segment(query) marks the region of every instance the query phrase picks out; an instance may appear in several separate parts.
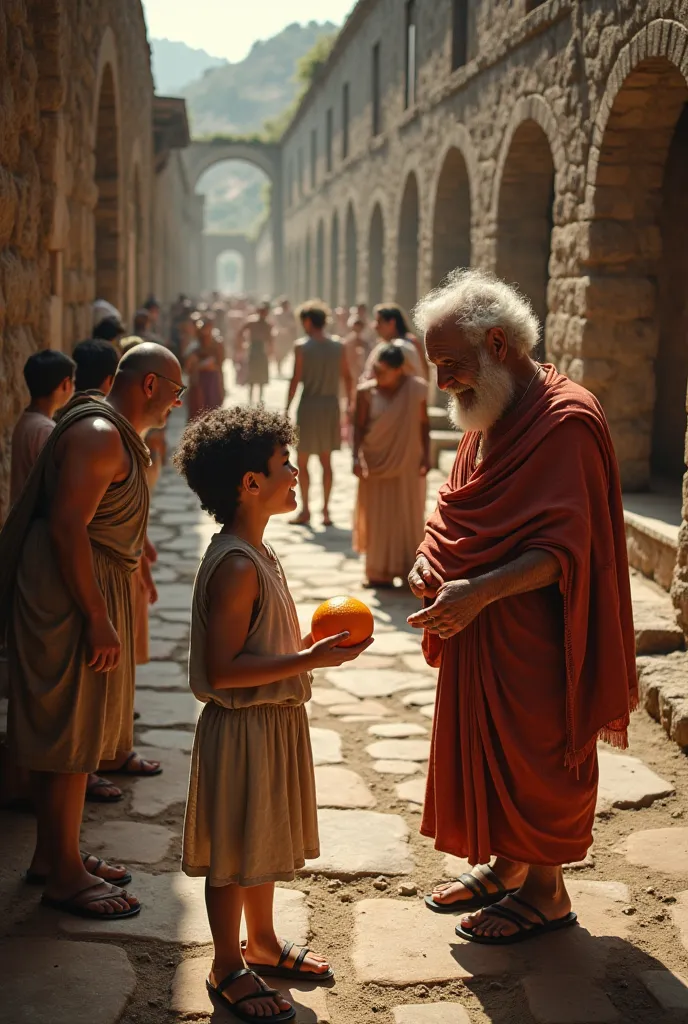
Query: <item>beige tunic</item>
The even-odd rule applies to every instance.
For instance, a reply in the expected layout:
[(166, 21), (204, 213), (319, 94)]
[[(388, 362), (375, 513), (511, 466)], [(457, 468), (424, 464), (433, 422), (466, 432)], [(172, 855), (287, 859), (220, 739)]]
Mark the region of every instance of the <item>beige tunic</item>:
[(427, 383), (416, 377), (406, 377), (396, 393), (390, 399), (383, 395), (372, 381), (362, 385), (360, 389), (370, 391), (370, 418), (361, 449), (364, 465), (364, 478), (359, 480), (357, 500), (354, 516), (354, 550), (366, 554), (366, 575), (368, 580), (383, 582), (398, 576), (405, 578), (413, 565), (417, 548), (424, 534), (426, 480), (420, 473), (423, 452), (421, 434), (421, 407), (427, 396)]
[[(132, 577), (139, 564), (147, 526), (149, 498), (146, 476), (149, 451), (128, 422), (105, 403), (84, 394), (73, 399), (47, 442), (21, 496), (0, 535), (0, 632), (7, 630), (12, 694), (7, 738), (20, 766), (32, 770), (73, 773), (94, 771), (101, 760), (110, 760), (133, 746), (133, 703), (135, 670)], [(96, 578), (104, 596), (109, 615), (122, 643), (119, 667), (108, 673), (97, 673), (88, 667), (84, 617), (69, 591), (55, 557), (49, 534), (49, 512), (59, 478), (53, 455), (56, 442), (76, 421), (98, 415), (117, 425), (132, 462), (128, 478), (108, 488), (88, 528)]]
[(55, 421), (41, 413), (25, 410), (15, 426), (12, 436), (10, 502), (11, 506), (16, 502), (45, 443), (55, 427)]
[(310, 699), (311, 683), (309, 674), (295, 675), (268, 685), (214, 691), (207, 680), (205, 651), (208, 616), (208, 585), (216, 569), (231, 553), (250, 557), (258, 573), (259, 595), (243, 652), (258, 655), (296, 653), (302, 646), (296, 610), (279, 563), (270, 551), (270, 558), (237, 537), (217, 533), (204, 556), (196, 580), (193, 599), (189, 675), (191, 690), (205, 705), (196, 727), (183, 840), (183, 871), (190, 876), (207, 876), (211, 885), (239, 884), (245, 886), (292, 880), (305, 861), (320, 856), (313, 764), (305, 702)]
[(340, 341), (330, 338), (319, 340), (308, 337), (297, 343), (303, 359), (302, 380), (303, 388), (297, 412), (297, 425), (299, 429), (299, 451), (308, 454), (324, 454), (341, 448), (341, 420), (339, 398), (343, 346)]

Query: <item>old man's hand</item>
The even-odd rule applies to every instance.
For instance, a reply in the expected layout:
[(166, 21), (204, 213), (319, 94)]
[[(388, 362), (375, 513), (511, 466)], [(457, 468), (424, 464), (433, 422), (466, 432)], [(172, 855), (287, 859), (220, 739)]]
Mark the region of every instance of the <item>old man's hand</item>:
[(484, 592), (477, 582), (472, 580), (459, 580), (443, 584), (439, 589), (434, 603), (409, 617), (407, 621), (415, 628), (421, 628), (445, 640), (460, 632), (482, 611), (486, 604)]
[(426, 598), (430, 599), (435, 598), (443, 581), (431, 566), (425, 555), (419, 554), (413, 567), (408, 577), (409, 586), (416, 597), (421, 599)]

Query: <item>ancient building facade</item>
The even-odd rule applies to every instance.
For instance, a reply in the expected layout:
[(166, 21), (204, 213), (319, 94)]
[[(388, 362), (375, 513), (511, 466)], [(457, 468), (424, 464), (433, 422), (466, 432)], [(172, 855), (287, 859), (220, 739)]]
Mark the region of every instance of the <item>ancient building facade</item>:
[[(161, 281), (165, 277), (161, 265), (187, 235), (183, 230), (187, 207), (173, 206), (176, 222), (165, 238), (167, 257), (153, 258), (161, 233), (155, 239), (156, 216), (154, 197), (157, 171), (163, 175), (170, 162), (159, 164), (160, 151), (187, 144), (174, 111), (155, 109), (149, 47), (140, 0), (1, 0), (0, 11), (0, 381), (0, 523), (5, 516), (11, 430), (27, 399), (22, 373), (25, 359), (38, 348), (52, 346), (67, 350), (91, 332), (91, 304), (96, 296), (110, 300), (128, 320), (153, 286), (155, 265)], [(180, 177), (170, 170), (168, 196)], [(183, 272), (169, 286), (179, 287)]]
[(682, 544), (676, 568), (682, 478), (685, 470), (688, 315), (685, 283), (688, 259), (688, 2), (677, 0), (360, 0), (339, 36), (330, 59), (303, 100), (282, 144), (287, 289), (298, 299), (319, 292), (333, 303), (395, 299), (408, 307), (456, 265), (482, 266), (521, 286), (541, 318), (546, 356), (601, 399), (610, 422), (627, 491), (653, 489), (669, 534), (654, 540), (669, 550), (677, 605), (688, 629), (688, 484), (684, 483)]

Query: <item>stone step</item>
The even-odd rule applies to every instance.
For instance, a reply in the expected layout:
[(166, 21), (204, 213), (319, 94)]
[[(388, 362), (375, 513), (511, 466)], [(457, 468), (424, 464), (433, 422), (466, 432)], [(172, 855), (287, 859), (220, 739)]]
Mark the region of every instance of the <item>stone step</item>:
[(641, 655), (666, 653), (684, 648), (683, 633), (676, 620), (676, 614), (670, 596), (656, 584), (634, 571), (631, 577), (631, 592), (633, 604), (636, 644), (636, 652)]
[(637, 659), (641, 702), (649, 714), (661, 724), (671, 739), (682, 748), (688, 747), (688, 652), (676, 651), (667, 655), (641, 657)]
[(678, 548), (678, 537), (681, 513), (680, 497), (675, 501), (667, 496), (649, 493), (645, 494), (624, 494), (624, 514), (630, 565), (654, 580), (666, 591), (670, 589)]

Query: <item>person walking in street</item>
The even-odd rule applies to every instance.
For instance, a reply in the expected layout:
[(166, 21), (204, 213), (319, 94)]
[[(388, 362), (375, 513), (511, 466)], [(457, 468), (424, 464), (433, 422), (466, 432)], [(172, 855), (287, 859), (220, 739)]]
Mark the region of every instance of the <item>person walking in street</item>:
[(11, 693), (8, 744), (19, 766), (32, 772), (38, 823), (36, 851), (29, 872), (45, 880), (43, 904), (70, 914), (110, 921), (140, 912), (138, 900), (107, 878), (126, 884), (131, 877), (122, 870), (79, 854), (79, 839), (88, 774), (122, 750), (131, 749), (133, 737), (134, 651), (132, 576), (139, 564), (145, 539), (149, 504), (146, 470), (150, 457), (141, 437), (150, 427), (162, 427), (184, 389), (178, 361), (166, 348), (144, 343), (122, 359), (108, 400), (86, 395), (74, 397), (48, 439), (29, 478), (0, 535), (0, 637), (8, 642)]
[(216, 336), (212, 314), (206, 311), (196, 322), (196, 340), (185, 349), (184, 367), (189, 379), (189, 385), (187, 399), (187, 412), (190, 421), (202, 412), (221, 406), (225, 395), (223, 372), (225, 353), (222, 341)]
[[(293, 881), (296, 872), (320, 853), (314, 771), (305, 704), (311, 697), (311, 671), (353, 662), (373, 641), (346, 648), (338, 646), (349, 634), (345, 633), (314, 643), (310, 635), (302, 638), (296, 610), (279, 560), (263, 535), (271, 517), (296, 509), (296, 470), (289, 459), (296, 432), (287, 418), (261, 408), (239, 407), (210, 413), (188, 424), (174, 458), (177, 468), (222, 529), (212, 539), (197, 573), (193, 594), (189, 673), (190, 688), (204, 706), (196, 727), (183, 838), (183, 870), (187, 875), (205, 877), (206, 902), (215, 953), (207, 983), (210, 993), (225, 1004), (240, 1021), (295, 1019), (292, 1004), (263, 981), (263, 975), (310, 983), (331, 981), (333, 973), (325, 958), (276, 936), (273, 918), (275, 882)], [(248, 941), (240, 942), (242, 911), (246, 921)]]
[(311, 455), (317, 455), (322, 466), (323, 482), (323, 522), (325, 526), (331, 525), (329, 505), (333, 482), (331, 453), (341, 448), (341, 425), (340, 390), (341, 386), (347, 396), (351, 393), (352, 383), (345, 351), (343, 344), (327, 335), (326, 328), (329, 316), (329, 308), (319, 300), (311, 300), (299, 308), (299, 317), (307, 336), (296, 344), (293, 376), (289, 388), (286, 409), (287, 415), (300, 383), (302, 391), (297, 413), (297, 423), (299, 431), (298, 452), (299, 482), (302, 500), (301, 512), (291, 522), (296, 525), (307, 525), (311, 519), (309, 461)]
[(465, 911), (456, 934), (470, 941), (498, 947), (576, 924), (561, 865), (584, 860), (591, 845), (598, 787), (598, 739), (626, 748), (630, 712), (638, 703), (634, 633), (623, 510), (617, 462), (605, 415), (594, 396), (551, 366), (533, 361), (540, 328), (530, 303), (512, 287), (480, 270), (456, 271), (414, 310), (441, 388), (450, 394), (453, 419), (464, 432), (452, 471), (429, 522), (408, 582), (425, 607), (407, 620), (422, 631), (426, 661), (440, 669), (422, 831), (442, 851), (466, 859), (475, 867), (455, 881), (437, 886), (425, 902), (433, 912)]
[(249, 404), (253, 405), (254, 393), (258, 393), (258, 403), (262, 404), (264, 388), (269, 382), (269, 360), (273, 357), (274, 351), (273, 347), (274, 329), (268, 318), (270, 311), (270, 303), (264, 302), (259, 305), (256, 313), (249, 316), (237, 332), (237, 343), (240, 353), (248, 343), (246, 366), (246, 380)]
[(298, 332), (296, 317), (288, 299), (284, 296), (273, 311), (273, 317), (275, 328), (273, 346), (273, 353), (278, 377), (282, 378), (282, 365), (285, 359), (292, 355)]
[(373, 347), (365, 367), (364, 379), (370, 379), (374, 376), (373, 369), (378, 353), (391, 342), (401, 348), (404, 353), (408, 373), (427, 380), (429, 375), (426, 357), (422, 344), (410, 331), (406, 317), (400, 306), (394, 303), (385, 303), (375, 307), (375, 324), (378, 337), (377, 345)]
[(368, 587), (393, 587), (395, 577), (405, 578), (413, 565), (424, 527), (426, 478), (429, 467), (429, 426), (427, 410), (427, 382), (404, 373), (404, 355), (398, 346), (390, 345), (380, 352), (374, 366), (375, 378), (359, 386), (354, 419), (353, 470), (359, 481), (354, 517), (353, 547), (356, 551), (365, 555), (365, 571)]

